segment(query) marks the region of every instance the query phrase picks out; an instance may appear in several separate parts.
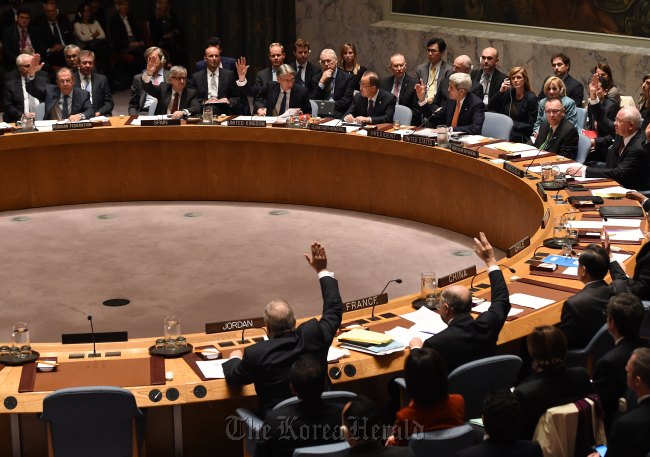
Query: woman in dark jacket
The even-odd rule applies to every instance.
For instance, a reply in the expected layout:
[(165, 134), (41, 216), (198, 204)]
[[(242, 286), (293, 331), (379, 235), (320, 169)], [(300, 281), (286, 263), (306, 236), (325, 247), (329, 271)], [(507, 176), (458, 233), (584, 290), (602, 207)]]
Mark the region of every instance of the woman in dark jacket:
[(527, 72), (523, 67), (513, 67), (505, 81), (502, 84), (499, 91), (494, 94), (489, 101), (488, 106), (488, 111), (496, 112), (511, 117), (514, 123), (510, 136), (510, 141), (514, 142), (525, 143), (529, 140), (533, 132), (533, 127), (537, 116), (538, 104), (536, 95), (532, 92)]

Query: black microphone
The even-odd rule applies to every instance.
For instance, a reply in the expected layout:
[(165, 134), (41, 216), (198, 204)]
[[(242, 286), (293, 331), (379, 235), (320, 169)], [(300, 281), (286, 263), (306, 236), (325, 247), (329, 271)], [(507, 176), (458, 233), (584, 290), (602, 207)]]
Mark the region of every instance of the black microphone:
[[(557, 202), (559, 195), (560, 191), (564, 189), (561, 188), (559, 189), (558, 189), (553, 199)], [(573, 173), (569, 174), (569, 176), (573, 178), (580, 170), (580, 168)], [(566, 178), (566, 173), (565, 175), (565, 180)], [(568, 184), (568, 181), (567, 182)]]
[[(497, 266), (501, 268), (505, 268), (509, 270), (512, 274), (516, 273), (516, 270), (513, 268), (506, 265), (501, 264), (497, 264)], [(473, 285), (474, 279), (480, 274), (484, 272), (482, 271), (477, 273), (472, 277), (472, 279), (470, 285), (470, 289), (473, 289)]]
[[(394, 279), (387, 282), (387, 283), (379, 295), (382, 296), (390, 284), (394, 282), (400, 284), (402, 283), (402, 279)], [(375, 309), (376, 303), (372, 305), (371, 311), (371, 315), (370, 320), (373, 321), (379, 320), (379, 318), (375, 317), (374, 313)]]
[(92, 315), (88, 315), (87, 318), (90, 322), (91, 330), (91, 335), (93, 346), (93, 352), (87, 356), (90, 358), (91, 357), (101, 357), (101, 354), (97, 354), (96, 349), (96, 341), (93, 323), (93, 320)]
[(264, 327), (244, 327), (242, 330), (241, 338), (239, 342), (239, 344), (243, 344), (247, 341), (244, 338), (245, 330), (248, 328), (260, 328), (264, 331), (268, 338), (268, 333)]
[(542, 152), (547, 152), (540, 149), (533, 159), (525, 168), (525, 176), (528, 177), (529, 175), (528, 173), (529, 169), (538, 157)]

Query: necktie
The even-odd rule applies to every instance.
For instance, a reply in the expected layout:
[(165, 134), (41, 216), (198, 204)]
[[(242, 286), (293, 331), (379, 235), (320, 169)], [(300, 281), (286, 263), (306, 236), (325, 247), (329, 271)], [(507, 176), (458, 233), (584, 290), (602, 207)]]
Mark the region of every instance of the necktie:
[(288, 92), (283, 92), (283, 96), (280, 107), (280, 110), (278, 114), (281, 115), (286, 111), (287, 93)]
[(623, 140), (622, 139), (618, 149), (617, 154), (617, 155), (619, 158), (622, 154), (625, 148), (625, 144)]
[(483, 72), (481, 79), (481, 83), (483, 87), (484, 101), (485, 104), (487, 104), (489, 100), (489, 91), (490, 77), (484, 73)]
[(22, 28), (21, 31), (21, 38), (20, 43), (21, 51), (26, 48), (27, 36), (27, 32), (25, 28)]
[(173, 96), (173, 100), (171, 112), (172, 114), (177, 111), (179, 110), (179, 93), (177, 92), (175, 92)]
[(57, 24), (58, 23), (54, 22), (52, 24), (52, 32), (56, 40), (59, 44), (65, 45), (65, 43), (64, 43)]
[(373, 100), (370, 99), (368, 103), (368, 111), (367, 109), (368, 116), (372, 116), (374, 113), (374, 104)]
[(298, 65), (296, 83), (301, 84), (299, 85), (304, 85), (304, 82), (302, 76), (302, 65)]
[(89, 87), (90, 85), (90, 78), (88, 77), (84, 77), (84, 85), (83, 89), (90, 93)]
[(63, 96), (62, 115), (62, 119), (68, 119), (70, 115), (69, 114), (68, 102), (70, 97), (69, 95), (65, 95)]
[(154, 86), (158, 86), (159, 84), (158, 78), (158, 74), (156, 74), (158, 73), (154, 74), (153, 79), (153, 84)]
[(437, 78), (438, 68), (431, 67), (429, 73), (429, 82), (428, 89), (427, 98), (434, 98), (436, 94), (437, 90)]
[(396, 96), (397, 98), (399, 95), (399, 91), (400, 81), (396, 79), (395, 80), (392, 92), (392, 94)]
[(213, 72), (210, 77), (210, 95), (216, 98), (218, 95), (218, 91), (216, 77), (215, 73)]
[(552, 137), (553, 133), (554, 133), (552, 128), (549, 125), (549, 131), (547, 137), (542, 145), (539, 149), (543, 151), (545, 151)]
[(454, 113), (451, 124), (452, 127), (456, 127), (457, 125), (460, 112), (461, 108), (461, 103), (458, 101), (457, 101)]

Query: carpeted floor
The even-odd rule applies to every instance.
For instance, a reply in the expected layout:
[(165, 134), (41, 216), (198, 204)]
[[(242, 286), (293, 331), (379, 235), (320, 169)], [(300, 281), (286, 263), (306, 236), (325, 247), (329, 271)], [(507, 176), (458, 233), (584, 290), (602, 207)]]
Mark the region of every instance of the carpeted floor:
[[(87, 314), (93, 314), (96, 331), (128, 330), (130, 337), (161, 335), (164, 316), (174, 312), (181, 318), (183, 333), (201, 332), (206, 322), (258, 316), (270, 298), (285, 298), (295, 305), (297, 317), (319, 314), (322, 302), (316, 276), (302, 256), (316, 239), (327, 247), (331, 268), (339, 279), (344, 301), (379, 293), (388, 279), (403, 278), (404, 284), (390, 286), (389, 295), (398, 296), (419, 291), (419, 272), (430, 271), (446, 274), (476, 263), (481, 268), (480, 260), (471, 252), (471, 240), (464, 236), (422, 224), (365, 214), (320, 208), (239, 203), (202, 202), (146, 203), (87, 205), (0, 213), (0, 247), (5, 259), (0, 268), (4, 330), (0, 340), (8, 339), (12, 322), (25, 319), (30, 325), (32, 341), (59, 341), (61, 333), (88, 332)], [(131, 299), (131, 305), (118, 308), (102, 306), (104, 300), (117, 297)]]

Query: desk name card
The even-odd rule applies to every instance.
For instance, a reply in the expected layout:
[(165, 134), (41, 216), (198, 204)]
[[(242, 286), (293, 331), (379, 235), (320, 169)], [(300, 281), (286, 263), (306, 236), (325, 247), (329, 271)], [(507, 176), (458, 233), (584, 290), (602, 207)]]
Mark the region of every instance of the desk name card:
[(418, 135), (406, 135), (402, 137), (405, 142), (407, 142), (427, 146), (434, 147), (437, 145), (435, 139)]
[(447, 275), (438, 278), (438, 287), (445, 287), (449, 285), (471, 277), (476, 275), (477, 271), (476, 265), (474, 265), (469, 267)]
[(310, 129), (308, 130), (321, 131), (331, 132), (338, 133), (345, 133), (347, 132), (345, 127), (343, 126), (336, 126), (316, 124), (310, 123), (308, 128)]
[(257, 317), (255, 318), (243, 319), (226, 321), (209, 323), (205, 323), (205, 333), (210, 334), (241, 330), (249, 328), (260, 328), (265, 326), (264, 317)]
[(530, 238), (531, 237), (527, 236), (525, 238), (518, 242), (513, 245), (507, 249), (507, 258), (510, 258), (517, 254), (523, 250), (527, 247), (530, 246)]
[(541, 223), (541, 227), (542, 229), (547, 228), (550, 217), (550, 208), (547, 208), (542, 219)]
[(177, 126), (181, 125), (181, 119), (157, 119), (153, 120), (149, 119), (147, 120), (141, 120), (141, 126)]
[(546, 191), (542, 185), (541, 183), (537, 183), (536, 188), (539, 195), (545, 203), (548, 199), (548, 197)]
[(94, 127), (90, 121), (86, 122), (76, 122), (57, 124), (52, 124), (52, 131), (64, 130), (85, 129)]
[(467, 148), (454, 144), (450, 144), (449, 148), (450, 148), (451, 151), (470, 157), (475, 158), (479, 158), (479, 154), (478, 151)]
[(402, 137), (402, 136), (396, 133), (391, 132), (387, 132), (376, 129), (374, 130), (369, 130), (367, 136), (372, 137), (385, 139), (401, 141)]
[(344, 312), (348, 312), (363, 309), (372, 307), (378, 305), (384, 304), (388, 302), (388, 297), (386, 293), (372, 296), (344, 303)]
[(520, 169), (511, 163), (509, 162), (504, 162), (503, 165), (503, 169), (520, 178), (524, 178), (525, 174), (524, 170)]
[(231, 119), (227, 121), (227, 126), (254, 127), (266, 127), (266, 121), (262, 120), (245, 120), (235, 119)]

